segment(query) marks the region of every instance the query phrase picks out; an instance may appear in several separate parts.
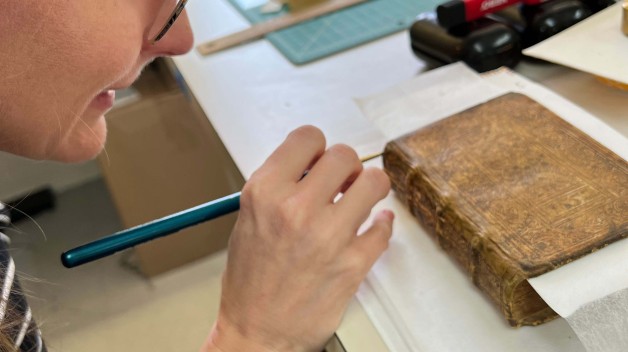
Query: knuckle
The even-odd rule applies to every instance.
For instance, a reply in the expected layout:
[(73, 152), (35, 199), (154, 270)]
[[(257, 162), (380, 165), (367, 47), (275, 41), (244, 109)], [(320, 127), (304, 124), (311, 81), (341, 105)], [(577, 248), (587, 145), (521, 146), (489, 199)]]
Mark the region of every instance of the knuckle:
[(378, 237), (378, 241), (377, 239), (376, 244), (380, 252), (382, 252), (389, 248), (390, 242), (390, 235), (392, 232), (392, 228), (389, 226), (385, 224), (380, 224), (380, 231), (382, 232)]
[(392, 233), (392, 229), (388, 226), (384, 224), (378, 226), (380, 226), (380, 232), (381, 232), (376, 240), (374, 245), (379, 253), (381, 254), (382, 253), (389, 248), (390, 242), (390, 234)]
[(295, 214), (295, 210), (299, 208), (297, 208), (297, 202), (294, 197), (287, 197), (280, 202), (277, 206), (276, 211), (276, 216), (284, 222), (286, 222), (291, 219)]
[(356, 252), (354, 252), (347, 255), (345, 261), (345, 271), (348, 278), (352, 278), (358, 281), (362, 281), (363, 277), (368, 271), (368, 261), (364, 254)]
[(345, 144), (336, 144), (329, 148), (328, 152), (333, 156), (339, 159), (344, 162), (353, 163), (359, 163), (359, 159), (357, 154), (354, 149)]
[(311, 142), (316, 145), (325, 147), (326, 142), (325, 137), (321, 130), (316, 127), (310, 125), (306, 125), (298, 128), (294, 130), (289, 134), (289, 138), (294, 138), (298, 140), (306, 140)]
[(244, 186), (242, 190), (240, 199), (241, 207), (246, 208), (252, 207), (255, 203), (264, 198), (263, 191), (264, 193), (264, 188), (259, 185), (262, 183), (252, 181), (248, 181)]
[(307, 203), (302, 200), (300, 196), (296, 195), (293, 195), (282, 200), (280, 204), (277, 205), (274, 216), (276, 221), (280, 224), (282, 234), (289, 236), (299, 233), (308, 228), (308, 215), (309, 213)]
[(391, 223), (383, 221), (376, 221), (373, 225), (376, 231), (380, 233), (385, 235), (388, 234), (388, 236), (381, 236), (387, 241), (390, 237), (391, 232), (392, 234), (392, 227)]
[(264, 167), (262, 166), (254, 171), (251, 175), (249, 179), (245, 184), (244, 187), (245, 187), (256, 181), (261, 179), (265, 176), (262, 175), (266, 172), (264, 172)]
[(271, 174), (272, 169), (266, 165), (264, 165), (259, 168), (253, 172), (249, 179), (245, 184), (245, 187), (259, 184), (263, 184), (267, 182), (268, 179), (272, 177), (272, 172)]
[(363, 175), (367, 178), (367, 182), (371, 184), (376, 189), (385, 195), (387, 194), (391, 187), (390, 179), (386, 173), (380, 169), (371, 167), (370, 167), (363, 170)]

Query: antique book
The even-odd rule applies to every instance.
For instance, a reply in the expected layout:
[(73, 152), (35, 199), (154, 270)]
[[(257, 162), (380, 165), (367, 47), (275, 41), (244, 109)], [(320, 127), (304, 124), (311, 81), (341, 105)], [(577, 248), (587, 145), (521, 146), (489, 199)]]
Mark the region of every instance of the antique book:
[(437, 240), (443, 249), (469, 273), (475, 285), (496, 303), (512, 326), (537, 325), (555, 318), (556, 314), (529, 285), (527, 279), (545, 273), (628, 236), (628, 167), (627, 162), (535, 101), (521, 94), (510, 93), (434, 123), (388, 143), (384, 153), (384, 166), (391, 179), (393, 188), (422, 224)]

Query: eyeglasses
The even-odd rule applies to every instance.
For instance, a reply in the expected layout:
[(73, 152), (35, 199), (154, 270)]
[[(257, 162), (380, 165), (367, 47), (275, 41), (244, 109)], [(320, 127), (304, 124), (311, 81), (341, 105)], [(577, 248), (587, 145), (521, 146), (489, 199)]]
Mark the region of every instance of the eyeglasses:
[(166, 0), (160, 10), (156, 18), (152, 27), (149, 32), (149, 36), (151, 44), (154, 44), (163, 38), (173, 25), (182, 12), (189, 0)]

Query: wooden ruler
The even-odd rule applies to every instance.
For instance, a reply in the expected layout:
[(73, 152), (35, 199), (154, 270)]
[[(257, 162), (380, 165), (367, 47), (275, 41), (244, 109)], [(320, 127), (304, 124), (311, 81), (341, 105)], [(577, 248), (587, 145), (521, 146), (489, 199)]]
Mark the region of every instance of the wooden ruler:
[(278, 18), (257, 24), (245, 30), (238, 32), (213, 40), (209, 41), (198, 46), (197, 49), (201, 55), (206, 56), (219, 51), (229, 48), (254, 40), (262, 38), (267, 34), (271, 33), (314, 18), (348, 7), (367, 1), (368, 0), (330, 0), (322, 3), (294, 13), (288, 13)]

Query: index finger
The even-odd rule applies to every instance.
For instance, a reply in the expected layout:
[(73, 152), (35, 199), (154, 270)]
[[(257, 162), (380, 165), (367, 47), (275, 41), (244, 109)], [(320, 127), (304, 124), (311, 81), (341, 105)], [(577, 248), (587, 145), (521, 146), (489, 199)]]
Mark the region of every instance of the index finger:
[(318, 128), (309, 125), (300, 127), (291, 132), (280, 146), (269, 156), (260, 169), (266, 171), (275, 179), (287, 181), (297, 182), (302, 178), (304, 173), (325, 151), (326, 141), (324, 135)]

